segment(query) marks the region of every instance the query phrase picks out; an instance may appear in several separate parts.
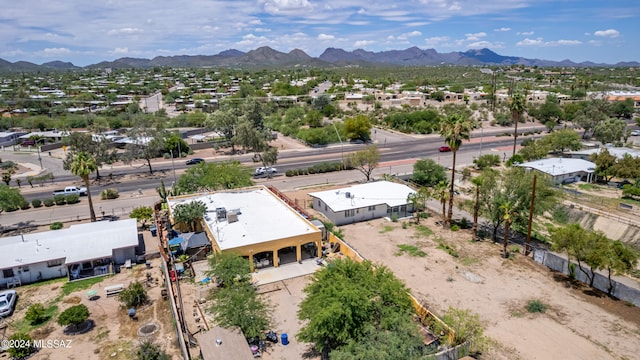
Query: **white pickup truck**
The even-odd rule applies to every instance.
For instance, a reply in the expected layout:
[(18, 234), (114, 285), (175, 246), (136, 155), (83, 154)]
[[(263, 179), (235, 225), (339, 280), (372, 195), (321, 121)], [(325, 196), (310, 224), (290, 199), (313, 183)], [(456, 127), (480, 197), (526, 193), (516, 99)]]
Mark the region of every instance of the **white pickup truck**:
[(80, 196), (85, 196), (87, 195), (87, 191), (86, 187), (79, 188), (75, 186), (68, 186), (61, 190), (57, 190), (53, 192), (53, 195), (67, 195), (76, 194)]

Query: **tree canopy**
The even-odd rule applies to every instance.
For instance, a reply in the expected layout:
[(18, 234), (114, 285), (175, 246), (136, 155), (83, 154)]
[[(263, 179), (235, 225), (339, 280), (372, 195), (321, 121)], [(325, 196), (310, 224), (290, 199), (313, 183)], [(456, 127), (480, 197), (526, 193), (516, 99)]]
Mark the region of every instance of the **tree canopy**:
[(0, 184), (0, 212), (10, 211), (14, 211), (21, 207), (26, 201), (20, 193), (19, 189), (12, 188), (4, 184)]
[(89, 206), (91, 222), (96, 222), (96, 217), (95, 213), (91, 194), (90, 189), (89, 176), (92, 172), (96, 171), (98, 167), (93, 156), (88, 153), (83, 151), (76, 153), (72, 160), (70, 164), (70, 169), (73, 174), (82, 178), (85, 184), (87, 191), (87, 195)]
[(366, 181), (370, 181), (372, 172), (377, 168), (380, 158), (380, 153), (376, 145), (369, 145), (363, 150), (351, 154), (348, 158), (349, 165), (361, 172), (366, 177)]
[[(299, 306), (298, 318), (306, 323), (297, 334), (297, 338), (301, 341), (314, 343), (316, 348), (326, 354), (335, 355), (340, 359), (354, 359), (362, 357), (353, 357), (363, 350), (363, 344), (375, 346), (378, 352), (376, 359), (408, 358), (413, 359), (412, 355), (422, 355), (424, 351), (417, 327), (412, 320), (413, 308), (406, 286), (385, 266), (374, 265), (368, 261), (356, 262), (348, 258), (334, 261), (331, 265), (316, 272), (312, 277), (312, 281), (304, 290), (306, 296)], [(394, 339), (382, 343), (378, 341), (383, 333)]]
[(179, 204), (174, 207), (173, 212), (173, 217), (176, 223), (183, 223), (188, 225), (191, 231), (197, 231), (197, 222), (203, 218), (207, 210), (207, 206), (201, 201), (197, 200), (187, 203)]
[(421, 159), (417, 160), (413, 167), (412, 181), (419, 185), (431, 187), (434, 186), (440, 182), (447, 180), (446, 169), (442, 166), (438, 164), (432, 159)]
[(253, 185), (252, 177), (253, 173), (251, 169), (244, 166), (238, 161), (230, 161), (226, 162), (217, 162), (201, 163), (186, 170), (180, 177), (177, 185), (181, 192), (190, 193), (204, 191), (213, 191), (217, 190), (238, 188)]

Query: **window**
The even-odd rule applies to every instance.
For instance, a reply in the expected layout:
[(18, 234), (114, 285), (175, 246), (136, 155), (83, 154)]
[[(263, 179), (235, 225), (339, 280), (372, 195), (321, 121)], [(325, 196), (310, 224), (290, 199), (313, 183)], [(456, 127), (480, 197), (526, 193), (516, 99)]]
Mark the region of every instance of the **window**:
[(355, 216), (355, 211), (353, 210), (346, 210), (344, 214), (345, 217), (351, 217)]
[(14, 277), (14, 274), (13, 269), (4, 269), (3, 272), (3, 277), (6, 278), (10, 278)]
[(369, 206), (368, 209), (368, 211), (374, 211), (376, 210), (376, 206)]
[(55, 260), (47, 261), (47, 266), (50, 267), (60, 266), (63, 265), (64, 261), (64, 259), (57, 259)]
[(20, 271), (25, 272), (29, 272), (29, 267), (27, 266), (21, 266), (19, 269)]

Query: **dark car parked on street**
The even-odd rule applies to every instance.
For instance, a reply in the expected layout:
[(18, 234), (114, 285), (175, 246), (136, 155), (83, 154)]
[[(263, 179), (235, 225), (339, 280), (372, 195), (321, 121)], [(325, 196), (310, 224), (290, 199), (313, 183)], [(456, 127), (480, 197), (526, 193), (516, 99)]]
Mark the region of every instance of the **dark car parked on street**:
[(194, 158), (186, 161), (186, 165), (194, 165), (205, 162), (204, 159), (200, 158)]

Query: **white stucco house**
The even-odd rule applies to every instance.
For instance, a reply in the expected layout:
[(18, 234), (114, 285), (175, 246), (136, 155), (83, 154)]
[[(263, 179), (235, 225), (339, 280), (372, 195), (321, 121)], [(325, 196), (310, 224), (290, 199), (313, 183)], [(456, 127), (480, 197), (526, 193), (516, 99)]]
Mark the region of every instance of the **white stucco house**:
[(409, 194), (416, 192), (406, 185), (385, 181), (378, 181), (356, 185), (345, 188), (309, 193), (313, 200), (313, 208), (322, 213), (336, 225), (343, 225), (388, 216), (395, 214), (400, 218), (410, 216), (413, 210), (411, 204), (406, 200)]
[(552, 180), (555, 184), (565, 184), (579, 181), (592, 182), (596, 179), (595, 171), (596, 165), (592, 162), (580, 159), (568, 158), (547, 158), (524, 163), (516, 165), (521, 167), (535, 170), (550, 176)]
[(122, 264), (129, 260), (135, 261), (135, 250), (139, 243), (136, 219), (127, 219), (116, 221), (105, 221), (73, 225), (65, 229), (7, 237), (0, 239), (0, 253), (6, 254), (0, 258), (0, 287), (10, 287), (39, 281), (67, 276), (72, 280), (88, 277), (108, 274), (114, 271), (113, 265)]

